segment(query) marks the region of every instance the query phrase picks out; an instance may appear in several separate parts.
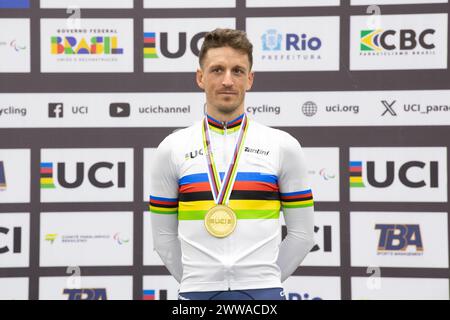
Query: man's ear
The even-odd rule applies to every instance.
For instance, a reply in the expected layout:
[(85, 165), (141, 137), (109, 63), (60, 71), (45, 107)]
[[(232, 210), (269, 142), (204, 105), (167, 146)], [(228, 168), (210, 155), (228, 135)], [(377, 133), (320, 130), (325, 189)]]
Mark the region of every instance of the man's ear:
[(250, 73), (249, 71), (248, 78), (247, 86), (246, 90), (249, 91), (252, 87), (254, 80), (254, 73), (252, 70)]
[(202, 72), (201, 68), (198, 68), (196, 72), (196, 78), (197, 84), (200, 88), (204, 90), (203, 75), (203, 70)]

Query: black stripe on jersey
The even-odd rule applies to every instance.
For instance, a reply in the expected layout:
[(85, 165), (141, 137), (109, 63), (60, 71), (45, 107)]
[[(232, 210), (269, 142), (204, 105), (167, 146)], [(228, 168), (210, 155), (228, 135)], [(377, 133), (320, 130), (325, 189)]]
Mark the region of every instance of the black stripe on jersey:
[(281, 201), (284, 202), (294, 202), (303, 201), (312, 200), (313, 198), (313, 196), (309, 196), (311, 197), (299, 198), (301, 197), (289, 199), (282, 198)]
[(176, 208), (178, 207), (178, 203), (177, 203), (173, 205), (169, 205), (165, 204), (155, 203), (151, 201), (150, 200), (150, 205), (154, 207), (169, 208)]
[[(224, 126), (222, 125), (217, 124), (214, 122), (209, 122), (211, 121), (207, 122), (213, 127), (224, 130)], [(231, 129), (235, 127), (240, 126), (242, 123), (242, 121), (240, 121), (232, 125), (227, 127), (227, 129)]]

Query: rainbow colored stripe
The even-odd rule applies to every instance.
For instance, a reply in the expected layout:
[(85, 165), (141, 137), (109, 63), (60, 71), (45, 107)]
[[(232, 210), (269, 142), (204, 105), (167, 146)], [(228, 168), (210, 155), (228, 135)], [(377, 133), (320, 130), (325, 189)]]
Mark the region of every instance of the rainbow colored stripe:
[[(279, 194), (278, 180), (276, 176), (257, 172), (238, 172), (228, 205), (235, 211), (238, 219), (278, 219), (281, 207), (286, 208), (305, 208), (314, 206), (313, 196), (311, 189), (295, 192)], [(168, 214), (174, 214), (178, 213), (178, 220), (203, 220), (206, 213), (209, 209), (215, 205), (207, 173), (200, 173), (184, 176), (179, 181), (179, 198), (175, 199), (156, 197), (150, 196), (150, 210), (153, 213)], [(224, 179), (224, 173), (220, 172), (220, 178)]]
[(350, 183), (350, 187), (353, 188), (364, 188), (365, 186), (363, 182), (362, 173), (362, 162), (360, 161), (350, 161), (349, 163)]
[[(238, 172), (230, 198), (228, 205), (235, 211), (238, 219), (278, 219), (280, 210), (280, 197), (277, 180), (276, 176), (268, 174), (252, 172)], [(187, 175), (179, 180), (179, 201), (178, 216), (179, 220), (203, 220), (206, 213), (215, 204), (208, 179), (208, 175), (205, 173)], [(222, 171), (219, 178), (224, 179), (224, 174)]]
[[(225, 127), (222, 123), (207, 115), (207, 118), (210, 130), (223, 135), (225, 132)], [(226, 128), (227, 134), (232, 133), (233, 133), (239, 130), (243, 120), (244, 114), (242, 114), (242, 115), (231, 121), (226, 124)]]
[(42, 162), (40, 165), (40, 185), (41, 189), (54, 189), (55, 187), (53, 177), (53, 163), (46, 162)]
[(178, 199), (174, 198), (166, 198), (160, 197), (150, 196), (149, 206), (149, 210), (153, 213), (166, 214), (177, 214), (178, 210)]
[(281, 204), (283, 208), (305, 208), (314, 206), (313, 196), (312, 193), (311, 188), (307, 190), (288, 193), (281, 193)]
[(149, 33), (144, 33), (144, 59), (149, 59), (158, 58), (156, 47), (156, 33), (154, 32), (147, 32)]

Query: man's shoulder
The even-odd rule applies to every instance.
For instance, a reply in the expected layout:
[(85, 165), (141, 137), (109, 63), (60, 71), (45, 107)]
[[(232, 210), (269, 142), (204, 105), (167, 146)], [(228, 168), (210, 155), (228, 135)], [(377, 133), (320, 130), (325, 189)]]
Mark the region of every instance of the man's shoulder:
[(271, 127), (254, 120), (252, 120), (251, 125), (254, 126), (255, 130), (256, 131), (258, 135), (262, 135), (265, 137), (270, 138), (270, 140), (280, 142), (280, 143), (287, 142), (293, 142), (298, 140), (295, 138), (289, 133), (283, 130)]

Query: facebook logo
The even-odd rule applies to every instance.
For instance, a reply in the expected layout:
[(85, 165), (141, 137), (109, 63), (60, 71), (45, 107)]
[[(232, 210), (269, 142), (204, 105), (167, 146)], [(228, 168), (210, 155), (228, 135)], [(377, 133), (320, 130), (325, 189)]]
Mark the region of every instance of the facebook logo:
[(49, 118), (62, 118), (63, 116), (63, 103), (49, 103), (49, 105), (48, 114)]

